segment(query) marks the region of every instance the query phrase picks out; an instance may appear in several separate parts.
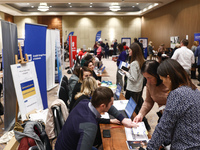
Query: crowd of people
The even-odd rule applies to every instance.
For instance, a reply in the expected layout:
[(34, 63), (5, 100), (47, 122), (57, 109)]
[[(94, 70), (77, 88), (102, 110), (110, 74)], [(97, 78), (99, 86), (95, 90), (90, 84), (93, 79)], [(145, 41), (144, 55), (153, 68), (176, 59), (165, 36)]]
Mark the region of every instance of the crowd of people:
[[(109, 49), (108, 43), (104, 44), (96, 42), (94, 48), (94, 57), (90, 54), (82, 55), (80, 65), (75, 68), (72, 75), (69, 79), (69, 98), (70, 104), (69, 111), (70, 113), (57, 139), (55, 150), (73, 149), (96, 150), (102, 144), (99, 123), (106, 123), (122, 124), (126, 127), (137, 127), (138, 122), (144, 121), (146, 126), (147, 130), (151, 129), (150, 125), (145, 117), (155, 104), (153, 103), (157, 103), (159, 107), (157, 114), (159, 118), (158, 123), (149, 142), (146, 149), (151, 150), (159, 149), (161, 145), (171, 145), (171, 149), (179, 150), (190, 149), (200, 149), (200, 128), (198, 128), (200, 123), (200, 100), (199, 102), (200, 92), (190, 79), (196, 78), (196, 66), (199, 72), (198, 79), (200, 82), (200, 46), (198, 46), (198, 42), (194, 42), (191, 50), (187, 48), (189, 40), (183, 39), (178, 46), (177, 44), (175, 49), (167, 51), (164, 44), (160, 45), (157, 52), (157, 60), (152, 60), (154, 46), (152, 41), (149, 42), (148, 47), (148, 60), (144, 59), (143, 45), (135, 38), (133, 43), (129, 47), (124, 43), (118, 43), (116, 39), (113, 46), (114, 54), (119, 54), (118, 58), (114, 60), (117, 66), (116, 83), (123, 87), (125, 86), (124, 90), (126, 99), (132, 98), (137, 102), (137, 107), (135, 111), (137, 115), (133, 120), (126, 118), (113, 106), (114, 96), (112, 90), (106, 87), (101, 87), (101, 82), (94, 70), (97, 58), (101, 62), (102, 52), (103, 50), (106, 56), (106, 45)], [(117, 119), (102, 119), (100, 114), (107, 112), (115, 117)], [(125, 62), (129, 63), (128, 71), (119, 68), (120, 62)], [(142, 95), (144, 86), (146, 86), (146, 99), (143, 100)], [(123, 75), (118, 71), (122, 71), (124, 75), (124, 82), (123, 79)]]

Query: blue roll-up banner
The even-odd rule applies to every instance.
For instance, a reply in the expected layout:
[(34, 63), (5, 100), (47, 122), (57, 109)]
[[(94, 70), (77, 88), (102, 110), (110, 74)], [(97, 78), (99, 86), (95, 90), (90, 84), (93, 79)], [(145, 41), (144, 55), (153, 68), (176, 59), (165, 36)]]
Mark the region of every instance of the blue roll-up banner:
[(194, 36), (194, 41), (199, 41), (200, 44), (200, 33), (195, 33)]
[(55, 62), (56, 60), (55, 65), (56, 63), (55, 72), (55, 81), (56, 83), (60, 83), (62, 76), (61, 61), (61, 53), (60, 38), (60, 30), (55, 30), (55, 56), (56, 54), (55, 59), (56, 59)]
[(147, 59), (148, 54), (147, 50), (148, 42), (148, 38), (138, 38), (139, 42), (143, 44), (143, 46), (144, 58)]
[(67, 38), (67, 42), (69, 43), (69, 36), (73, 36), (74, 32), (72, 32), (74, 31), (70, 32)]
[(94, 41), (99, 41), (99, 40), (101, 37), (101, 30), (97, 32), (96, 36), (96, 40)]
[(26, 22), (25, 27), (25, 32), (24, 51), (26, 55), (27, 53), (29, 60), (30, 61), (34, 61), (37, 75), (40, 91), (44, 109), (48, 108), (47, 97), (46, 77), (46, 36), (47, 26), (43, 25), (31, 24), (27, 24)]

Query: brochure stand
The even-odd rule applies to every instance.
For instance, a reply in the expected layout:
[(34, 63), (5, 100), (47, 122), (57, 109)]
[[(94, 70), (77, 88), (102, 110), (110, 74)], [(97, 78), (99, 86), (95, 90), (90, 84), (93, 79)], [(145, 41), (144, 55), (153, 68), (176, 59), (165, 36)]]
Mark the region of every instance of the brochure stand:
[[(18, 64), (18, 63), (25, 64), (28, 62), (28, 57), (26, 53), (25, 55), (26, 59), (23, 58), (22, 51), (20, 43), (18, 43), (20, 55), (20, 59), (18, 61), (18, 55), (15, 55), (15, 63)], [(16, 109), (15, 122), (19, 121), (18, 120), (18, 116), (19, 108), (18, 102), (16, 99)]]

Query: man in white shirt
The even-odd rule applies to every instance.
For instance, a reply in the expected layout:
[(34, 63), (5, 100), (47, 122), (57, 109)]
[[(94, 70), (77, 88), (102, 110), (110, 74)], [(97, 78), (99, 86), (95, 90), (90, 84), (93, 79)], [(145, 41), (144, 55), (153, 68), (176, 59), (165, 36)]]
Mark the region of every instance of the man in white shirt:
[(180, 64), (186, 71), (189, 75), (191, 67), (191, 66), (195, 61), (194, 55), (192, 51), (191, 50), (187, 48), (188, 44), (188, 40), (184, 39), (181, 42), (181, 48), (178, 48), (174, 53), (172, 57), (172, 59), (173, 59), (177, 60)]

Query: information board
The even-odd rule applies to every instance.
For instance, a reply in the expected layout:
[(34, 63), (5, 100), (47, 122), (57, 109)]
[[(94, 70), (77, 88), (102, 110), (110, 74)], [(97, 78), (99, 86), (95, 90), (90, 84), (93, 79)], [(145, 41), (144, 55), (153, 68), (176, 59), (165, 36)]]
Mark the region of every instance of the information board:
[(11, 69), (14, 85), (17, 98), (20, 111), (23, 122), (26, 118), (26, 114), (36, 109), (39, 110), (39, 109), (43, 109), (43, 106), (40, 92), (38, 84), (37, 75), (36, 76), (35, 66), (34, 62), (28, 62), (28, 63), (21, 65), (23, 64), (17, 64), (11, 65)]

